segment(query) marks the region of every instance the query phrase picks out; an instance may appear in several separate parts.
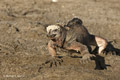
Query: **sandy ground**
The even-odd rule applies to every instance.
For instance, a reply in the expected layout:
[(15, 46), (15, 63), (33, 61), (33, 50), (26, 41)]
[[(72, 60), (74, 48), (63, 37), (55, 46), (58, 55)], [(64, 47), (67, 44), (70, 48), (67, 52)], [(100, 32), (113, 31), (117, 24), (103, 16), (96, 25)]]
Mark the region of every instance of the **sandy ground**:
[[(65, 52), (61, 50), (58, 50), (58, 54), (62, 56), (63, 56), (63, 62), (61, 66), (54, 67), (54, 66), (51, 68), (47, 67), (43, 67), (38, 73), (38, 70), (41, 64), (45, 62), (50, 57), (48, 53), (47, 46), (48, 39), (46, 36), (45, 28), (43, 25), (60, 23), (61, 24), (65, 24), (71, 19), (74, 17), (78, 17), (82, 19), (83, 20), (83, 24), (86, 26), (90, 33), (100, 36), (107, 39), (109, 41), (113, 41), (112, 44), (116, 49), (117, 50), (117, 54), (120, 54), (120, 4), (120, 0), (60, 0), (56, 3), (52, 3), (51, 0), (0, 0), (0, 80), (120, 80), (120, 57), (117, 55), (112, 55), (108, 53), (108, 55), (101, 55), (97, 56), (99, 60), (93, 60), (88, 63), (84, 64), (79, 63), (81, 58), (77, 57), (69, 57), (66, 55), (70, 52)], [(77, 55), (77, 52), (76, 54), (73, 55)], [(103, 66), (100, 65), (102, 64)]]

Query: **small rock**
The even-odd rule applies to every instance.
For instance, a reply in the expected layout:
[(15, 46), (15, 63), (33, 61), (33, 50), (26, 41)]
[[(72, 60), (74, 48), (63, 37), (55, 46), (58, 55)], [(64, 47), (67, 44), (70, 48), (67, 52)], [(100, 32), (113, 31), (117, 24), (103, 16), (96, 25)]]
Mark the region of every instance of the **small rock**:
[(58, 2), (58, 0), (52, 0), (52, 2)]

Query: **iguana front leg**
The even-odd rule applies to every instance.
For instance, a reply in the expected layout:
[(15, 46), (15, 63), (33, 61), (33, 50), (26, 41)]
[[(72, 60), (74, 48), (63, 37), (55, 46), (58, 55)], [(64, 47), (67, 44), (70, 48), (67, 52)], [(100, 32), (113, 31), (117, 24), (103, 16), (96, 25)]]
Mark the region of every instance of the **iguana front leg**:
[(52, 57), (56, 57), (56, 47), (57, 47), (55, 43), (55, 41), (54, 43), (51, 39), (48, 44), (48, 49), (49, 53)]
[(56, 49), (57, 45), (55, 43), (55, 41), (54, 43), (51, 39), (48, 44), (48, 48), (49, 54), (52, 56), (43, 63), (41, 65), (38, 70), (39, 73), (40, 71), (43, 67), (49, 66), (49, 68), (53, 67), (54, 66), (58, 67), (56, 66), (60, 65), (62, 65), (60, 64), (64, 61), (56, 55)]
[(79, 62), (83, 62), (83, 63), (88, 61), (92, 59), (91, 58), (95, 57), (95, 55), (89, 53), (87, 46), (84, 45), (78, 42), (74, 41), (72, 42), (67, 44), (67, 42), (64, 47), (64, 48), (68, 50), (74, 50), (78, 52), (79, 51), (82, 55), (82, 60)]

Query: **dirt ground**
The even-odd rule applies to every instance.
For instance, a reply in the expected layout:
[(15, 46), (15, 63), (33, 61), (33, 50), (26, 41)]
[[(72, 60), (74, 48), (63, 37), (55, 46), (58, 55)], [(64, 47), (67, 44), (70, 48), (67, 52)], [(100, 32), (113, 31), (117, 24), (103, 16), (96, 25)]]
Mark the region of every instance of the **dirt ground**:
[[(120, 0), (60, 0), (56, 3), (52, 3), (51, 0), (0, 0), (0, 80), (120, 80), (120, 56), (118, 56), (120, 53)], [(44, 25), (51, 24), (57, 24), (55, 23), (65, 24), (74, 17), (77, 17), (83, 20), (83, 24), (86, 26), (90, 33), (100, 36), (107, 39), (109, 41), (113, 41), (112, 44), (115, 48), (117, 51), (117, 55), (111, 55), (111, 52), (108, 53), (108, 55), (98, 55), (98, 60), (93, 60), (85, 64), (78, 63), (80, 62), (80, 58), (78, 57), (70, 57), (66, 55), (70, 52), (65, 52), (59, 49), (58, 54), (63, 57), (63, 63), (59, 66), (50, 68), (48, 67), (43, 67), (38, 73), (38, 70), (41, 64), (45, 62), (50, 57), (48, 53), (47, 46), (48, 39), (46, 36), (45, 28)], [(72, 55), (79, 55), (76, 53)]]

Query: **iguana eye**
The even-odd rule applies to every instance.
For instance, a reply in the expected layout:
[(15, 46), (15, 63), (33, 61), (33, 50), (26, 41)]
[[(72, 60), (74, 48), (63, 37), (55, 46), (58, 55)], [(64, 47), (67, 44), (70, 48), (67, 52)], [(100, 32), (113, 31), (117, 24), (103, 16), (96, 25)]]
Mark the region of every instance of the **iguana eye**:
[(54, 32), (55, 30), (55, 32), (59, 30), (55, 29)]

